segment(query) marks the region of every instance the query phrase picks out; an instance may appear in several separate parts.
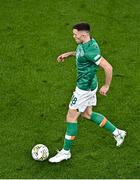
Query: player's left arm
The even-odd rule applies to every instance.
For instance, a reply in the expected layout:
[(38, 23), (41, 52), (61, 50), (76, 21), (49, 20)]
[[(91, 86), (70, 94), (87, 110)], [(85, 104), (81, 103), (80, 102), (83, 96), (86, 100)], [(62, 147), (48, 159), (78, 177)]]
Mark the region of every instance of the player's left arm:
[(112, 77), (113, 69), (111, 65), (105, 58), (101, 57), (99, 61), (99, 66), (104, 69), (105, 73), (105, 84), (101, 87), (99, 91), (101, 95), (107, 96), (106, 95), (107, 91), (108, 92), (112, 79)]

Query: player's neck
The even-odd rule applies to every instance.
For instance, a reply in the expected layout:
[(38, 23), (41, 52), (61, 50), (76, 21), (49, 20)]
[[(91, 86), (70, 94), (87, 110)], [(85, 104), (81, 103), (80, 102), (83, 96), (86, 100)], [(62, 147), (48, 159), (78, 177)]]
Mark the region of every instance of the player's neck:
[(88, 36), (83, 40), (83, 44), (89, 42), (91, 40), (90, 36)]

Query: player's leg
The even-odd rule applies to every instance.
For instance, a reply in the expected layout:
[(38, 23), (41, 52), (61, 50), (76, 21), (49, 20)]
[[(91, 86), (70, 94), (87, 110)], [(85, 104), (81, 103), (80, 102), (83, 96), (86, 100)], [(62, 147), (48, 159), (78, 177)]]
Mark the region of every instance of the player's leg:
[(102, 128), (104, 128), (112, 133), (115, 131), (116, 128), (109, 120), (108, 121), (106, 117), (99, 113), (95, 112), (93, 112), (91, 106), (89, 108), (88, 106), (84, 112), (83, 114), (82, 112), (82, 116), (86, 118), (86, 119), (90, 119), (91, 120), (101, 127)]
[(54, 157), (50, 158), (49, 161), (53, 163), (57, 163), (62, 161), (65, 160), (70, 159), (71, 157), (70, 149), (75, 138), (77, 134), (77, 120), (80, 114), (81, 113), (74, 109), (69, 109), (67, 114), (66, 121), (67, 124), (65, 137), (64, 142), (63, 149), (57, 153)]
[(123, 142), (126, 135), (126, 132), (122, 130), (119, 129), (110, 122), (106, 117), (99, 113), (95, 112), (92, 111), (92, 106), (88, 106), (90, 107), (87, 107), (85, 111), (81, 114), (81, 116), (87, 119), (89, 119), (94, 122), (102, 128), (103, 128), (110, 132), (114, 135), (114, 137), (117, 142), (116, 146), (120, 146)]
[(77, 120), (80, 114), (81, 113), (74, 109), (69, 109), (67, 114), (66, 121), (67, 121), (66, 124), (67, 128), (66, 126), (66, 132), (64, 141), (64, 145), (63, 149), (66, 150), (70, 150), (71, 146), (77, 135), (78, 126), (77, 125)]

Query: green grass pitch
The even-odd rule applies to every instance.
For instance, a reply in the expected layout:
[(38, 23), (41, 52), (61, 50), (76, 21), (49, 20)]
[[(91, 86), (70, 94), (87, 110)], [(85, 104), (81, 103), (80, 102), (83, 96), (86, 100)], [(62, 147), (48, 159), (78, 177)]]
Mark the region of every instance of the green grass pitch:
[[(140, 13), (139, 9), (140, 5), (140, 0), (134, 0), (58, 0), (0, 0), (0, 178), (40, 178), (44, 179), (61, 178), (69, 179), (74, 178), (80, 179), (111, 178), (140, 178), (140, 118), (139, 94), (140, 92), (139, 84), (140, 78), (140, 25), (139, 21)], [(114, 70), (113, 79), (110, 90), (107, 97), (102, 97), (98, 92), (98, 105), (94, 110), (107, 116), (114, 124), (128, 132), (126, 140), (122, 147), (118, 148), (115, 147), (115, 142), (111, 135), (91, 122), (79, 118), (79, 125), (78, 136), (72, 148), (72, 159), (58, 164), (51, 164), (47, 161), (43, 162), (37, 162), (32, 159), (31, 154), (31, 150), (34, 145), (40, 143), (46, 144), (50, 151), (50, 156), (54, 155), (56, 149), (61, 149), (65, 130), (65, 118), (70, 98), (75, 87), (76, 79), (76, 70), (74, 58), (68, 59), (65, 63), (59, 64), (56, 60), (57, 56), (62, 53), (71, 50), (75, 50), (76, 45), (72, 37), (72, 25), (85, 20), (91, 24), (93, 37), (97, 40), (102, 51), (102, 55), (112, 64)], [(98, 71), (99, 87), (104, 81), (104, 73), (102, 69)]]

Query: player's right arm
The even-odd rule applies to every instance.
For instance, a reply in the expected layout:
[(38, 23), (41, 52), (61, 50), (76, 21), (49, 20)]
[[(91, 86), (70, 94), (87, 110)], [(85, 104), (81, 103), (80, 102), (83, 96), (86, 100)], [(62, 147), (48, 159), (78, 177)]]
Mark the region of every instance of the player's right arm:
[(58, 56), (57, 61), (60, 62), (64, 62), (65, 58), (72, 56), (76, 56), (76, 51), (70, 51), (72, 52), (67, 52), (62, 54)]

